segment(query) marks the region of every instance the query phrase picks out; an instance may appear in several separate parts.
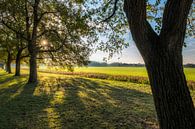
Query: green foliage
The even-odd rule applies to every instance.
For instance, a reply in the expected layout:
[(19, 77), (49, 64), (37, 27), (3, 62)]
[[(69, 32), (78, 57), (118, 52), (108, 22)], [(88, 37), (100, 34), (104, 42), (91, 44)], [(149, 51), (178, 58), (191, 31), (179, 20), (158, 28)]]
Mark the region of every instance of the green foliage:
[[(104, 41), (99, 44), (99, 49), (108, 52), (113, 56), (114, 53), (118, 53), (124, 48), (128, 46), (128, 39), (123, 38), (124, 34), (129, 34), (128, 26), (126, 17), (124, 13), (123, 8), (124, 1), (120, 0), (117, 3), (115, 8), (115, 0), (86, 0), (85, 4), (91, 11), (94, 16), (92, 16), (92, 20), (96, 23), (97, 27), (96, 27), (101, 36), (104, 36), (103, 40)], [(162, 19), (164, 8), (166, 1), (162, 0), (147, 0), (147, 8), (146, 6), (147, 12), (147, 19), (150, 23), (157, 34), (160, 34), (160, 32), (162, 25)], [(193, 2), (190, 13), (189, 13), (187, 25), (186, 36), (194, 37), (195, 33), (195, 6), (195, 2)], [(113, 12), (115, 14), (112, 16)]]
[(122, 10), (122, 4), (124, 4), (120, 1), (118, 4), (118, 10), (116, 11), (117, 14), (111, 19), (109, 19), (109, 22), (104, 22), (104, 18), (105, 20), (109, 14), (110, 15), (112, 12), (114, 6), (113, 5), (114, 1), (104, 0), (86, 0), (84, 4), (84, 6), (89, 13), (90, 15), (90, 21), (91, 25), (95, 28), (96, 33), (98, 34), (98, 37), (101, 37), (95, 45), (98, 51), (99, 50), (109, 53), (109, 58), (113, 56), (114, 53), (120, 53), (122, 49), (128, 46), (128, 42), (126, 42), (124, 35), (125, 34), (126, 34), (128, 29), (126, 28), (127, 24), (128, 23), (124, 20), (125, 18), (124, 12), (118, 11), (119, 10)]
[(0, 58), (0, 62), (1, 61), (5, 63), (7, 59), (8, 54), (10, 54), (12, 57), (13, 59), (14, 57), (15, 52), (16, 54), (16, 45), (15, 43), (17, 40), (15, 37), (14, 33), (8, 29), (4, 28), (1, 27), (0, 30), (0, 56), (1, 54)]
[[(9, 0), (7, 1), (1, 1), (1, 7), (0, 11), (2, 12), (0, 16), (1, 22), (3, 27), (6, 27), (12, 31), (17, 34), (17, 37), (26, 40), (28, 48), (30, 43), (28, 42), (35, 41), (35, 47), (32, 51), (39, 52), (38, 59), (46, 59), (41, 61), (42, 62), (49, 63), (49, 65), (58, 65), (70, 68), (74, 65), (87, 65), (90, 52), (90, 44), (94, 43), (97, 39), (96, 34), (94, 30), (90, 25), (89, 20), (89, 15), (82, 5), (83, 1), (81, 0), (66, 0), (62, 1), (50, 0), (51, 1), (42, 0), (38, 2), (37, 14), (35, 14), (34, 7), (36, 1), (26, 0), (27, 1), (21, 0), (18, 1), (14, 0)], [(47, 41), (47, 44), (42, 44), (43, 39)], [(34, 17), (37, 15), (38, 19), (36, 21)]]

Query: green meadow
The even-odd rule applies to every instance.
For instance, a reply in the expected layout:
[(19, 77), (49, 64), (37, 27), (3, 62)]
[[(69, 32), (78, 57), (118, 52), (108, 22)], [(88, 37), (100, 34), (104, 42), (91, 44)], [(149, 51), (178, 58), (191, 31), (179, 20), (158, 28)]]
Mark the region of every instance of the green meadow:
[[(25, 69), (22, 72), (22, 77), (14, 77), (13, 74), (8, 74), (1, 70), (0, 71), (0, 129), (128, 129), (158, 129), (158, 125), (151, 90), (149, 85), (126, 82), (108, 80), (96, 79), (74, 76), (39, 72), (39, 83), (35, 84), (27, 84), (28, 76)], [(195, 100), (195, 91), (190, 91), (194, 102)]]
[(145, 67), (81, 67), (79, 68), (75, 68), (75, 70), (73, 71), (78, 72), (87, 72), (98, 73), (102, 73), (114, 75), (125, 75), (136, 76), (140, 76), (147, 77), (147, 75)]
[[(81, 67), (79, 68), (75, 68), (74, 72), (80, 72), (97, 73), (101, 73), (115, 75), (125, 75), (134, 76), (147, 77), (147, 75), (146, 68), (144, 67)], [(185, 68), (185, 73), (187, 80), (191, 80), (195, 81), (195, 68)]]
[(121, 128), (138, 129), (157, 129), (158, 127), (151, 91), (149, 86), (132, 83), (93, 79), (72, 76), (53, 74), (49, 74), (39, 73), (39, 84), (26, 84), (28, 75), (24, 74), (20, 77), (13, 77), (13, 75), (9, 75), (0, 70), (0, 128), (5, 129), (81, 129), (89, 129), (93, 128), (98, 129), (117, 129)]

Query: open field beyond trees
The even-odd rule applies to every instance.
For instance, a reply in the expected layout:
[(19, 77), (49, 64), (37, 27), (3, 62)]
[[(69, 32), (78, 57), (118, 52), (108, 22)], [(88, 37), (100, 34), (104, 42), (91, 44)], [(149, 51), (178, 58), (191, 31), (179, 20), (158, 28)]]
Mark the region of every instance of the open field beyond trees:
[[(148, 77), (147, 75), (146, 68), (144, 67), (78, 67), (74, 69), (74, 72), (78, 72), (91, 73), (99, 73), (113, 75), (122, 75), (135, 76), (144, 77)], [(184, 70), (187, 80), (190, 80), (195, 81), (195, 68), (184, 68)], [(67, 70), (62, 69), (58, 69), (50, 68), (49, 70), (54, 71), (67, 72)], [(46, 70), (48, 71), (48, 69)]]
[[(114, 75), (125, 75), (136, 76), (147, 77), (147, 75), (146, 68), (144, 67), (79, 67), (81, 68), (77, 68), (76, 67), (75, 72), (87, 72), (98, 73), (102, 73)], [(186, 68), (184, 69), (187, 80), (191, 80), (195, 81), (195, 68)]]
[[(102, 79), (111, 80), (121, 81), (138, 83), (143, 84), (150, 84), (149, 81), (145, 67), (79, 67), (81, 68), (76, 68), (75, 67), (74, 72), (68, 72), (67, 70), (63, 69), (56, 69), (52, 68), (48, 69), (40, 69), (38, 70), (47, 73), (55, 73), (67, 75), (78, 75), (83, 77), (94, 78)], [(187, 80), (187, 84), (190, 89), (195, 89), (195, 68), (185, 68), (184, 70)]]
[[(47, 129), (51, 128), (60, 129), (89, 129), (93, 128), (100, 129), (104, 128), (107, 129), (120, 129), (124, 128), (133, 129), (158, 129), (158, 124), (154, 107), (152, 94), (149, 85), (126, 82), (86, 78), (77, 76), (72, 76), (57, 74), (51, 74), (39, 72), (39, 82), (36, 84), (26, 84), (28, 79), (27, 73), (23, 69), (21, 77), (15, 77), (11, 74), (8, 74), (1, 70), (0, 75), (0, 128), (12, 129), (15, 128), (21, 129), (25, 128), (32, 129)], [(195, 102), (195, 91), (191, 91), (191, 96)]]

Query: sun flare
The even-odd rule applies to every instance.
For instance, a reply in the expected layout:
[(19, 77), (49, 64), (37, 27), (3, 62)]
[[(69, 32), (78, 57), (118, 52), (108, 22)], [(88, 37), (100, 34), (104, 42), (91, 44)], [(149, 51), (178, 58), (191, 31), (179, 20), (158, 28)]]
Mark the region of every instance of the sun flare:
[(48, 41), (46, 40), (42, 40), (41, 43), (42, 46), (47, 46), (48, 45)]

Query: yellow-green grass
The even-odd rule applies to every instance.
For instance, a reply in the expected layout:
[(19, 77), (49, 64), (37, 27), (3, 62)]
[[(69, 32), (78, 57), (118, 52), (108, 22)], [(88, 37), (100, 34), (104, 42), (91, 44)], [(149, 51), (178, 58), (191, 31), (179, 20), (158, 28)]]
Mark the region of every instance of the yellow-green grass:
[[(75, 69), (74, 67), (74, 72), (78, 72), (91, 73), (97, 73), (113, 75), (120, 75), (135, 76), (144, 77), (148, 77), (147, 72), (145, 67), (76, 67)], [(195, 81), (195, 68), (184, 68), (184, 70), (186, 77), (187, 80)], [(46, 69), (46, 71), (54, 71), (59, 72), (57, 71), (62, 72), (67, 72), (67, 70), (66, 69), (62, 69), (60, 68), (56, 69), (51, 67), (51, 68)], [(42, 70), (41, 68), (40, 70)]]
[[(108, 80), (94, 79), (84, 78), (76, 76), (70, 76), (64, 75), (43, 73), (39, 72), (39, 83), (35, 84), (26, 84), (28, 78), (26, 71), (22, 71), (23, 75), (20, 77), (14, 77), (13, 74), (6, 74), (4, 71), (0, 70), (0, 129), (72, 129), (127, 129), (158, 129), (158, 125), (151, 92), (149, 85), (137, 84), (133, 83)], [(194, 102), (195, 100), (195, 91), (190, 91)]]
[(89, 79), (85, 78), (53, 74), (47, 74), (39, 73), (39, 83), (34, 85), (26, 84), (28, 76), (23, 74), (21, 77), (13, 77), (13, 75), (9, 75), (2, 71), (0, 71), (0, 128), (5, 129), (104, 129), (120, 129), (124, 128), (133, 129), (156, 129), (158, 126), (154, 108), (153, 100), (149, 86), (141, 85), (132, 83), (102, 80), (98, 79)]
[[(123, 75), (136, 76), (147, 77), (147, 75), (146, 68), (144, 67), (81, 67), (79, 68), (75, 68), (75, 72), (87, 72), (98, 73), (102, 73), (114, 75)], [(195, 81), (195, 68), (186, 68), (184, 69), (187, 80), (191, 80)]]
[(140, 76), (147, 77), (147, 75), (145, 67), (81, 67), (79, 68), (75, 68), (75, 70), (73, 71), (78, 72), (87, 72), (98, 73), (102, 73), (114, 75), (125, 75), (136, 76)]

